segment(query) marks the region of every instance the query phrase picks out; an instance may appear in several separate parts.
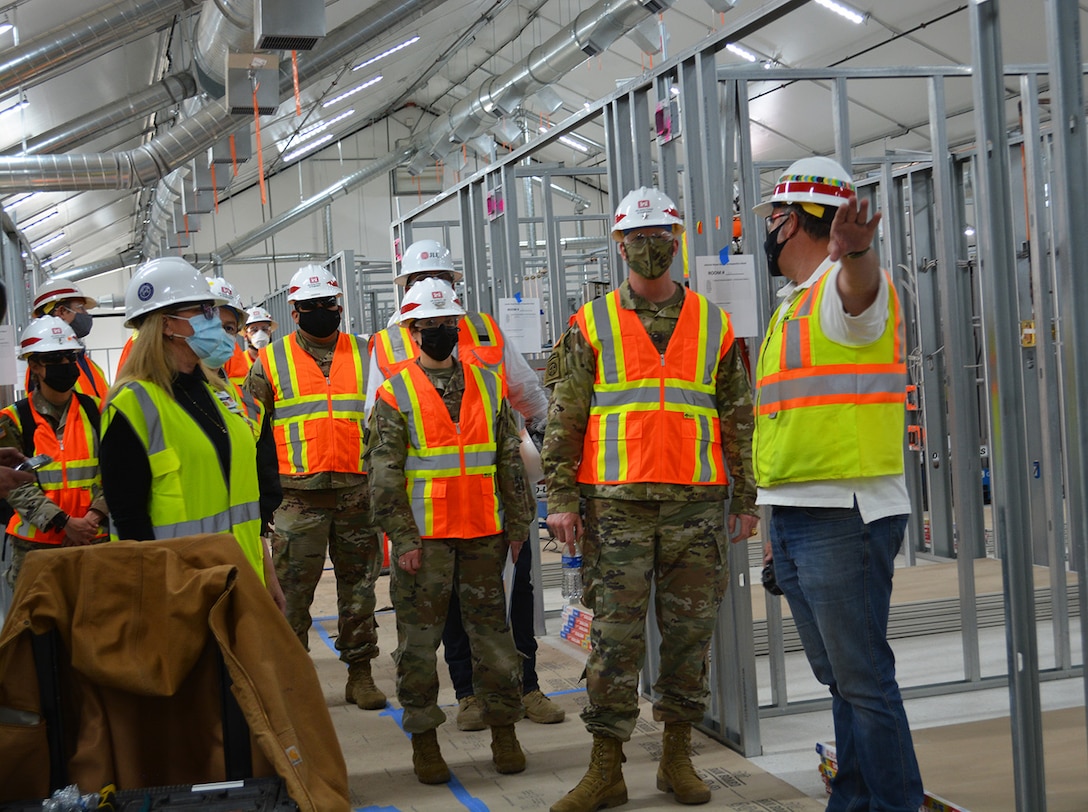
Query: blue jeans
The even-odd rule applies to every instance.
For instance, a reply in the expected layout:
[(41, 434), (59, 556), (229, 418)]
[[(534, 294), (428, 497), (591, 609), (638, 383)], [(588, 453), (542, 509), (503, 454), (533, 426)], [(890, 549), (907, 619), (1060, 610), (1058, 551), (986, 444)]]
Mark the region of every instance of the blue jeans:
[(772, 507), (770, 535), (776, 576), (788, 602), (808, 659), (816, 678), (831, 689), (838, 769), (827, 808), (828, 812), (917, 812), (923, 801), (923, 789), (907, 720), (895, 674), (894, 654), (886, 638), (895, 557), (903, 540), (907, 516), (893, 516), (865, 524), (856, 508)]

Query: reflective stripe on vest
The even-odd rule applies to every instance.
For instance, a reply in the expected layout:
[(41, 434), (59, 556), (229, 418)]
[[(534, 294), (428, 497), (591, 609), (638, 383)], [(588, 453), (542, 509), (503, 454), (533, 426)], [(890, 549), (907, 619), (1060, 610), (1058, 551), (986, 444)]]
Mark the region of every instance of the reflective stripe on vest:
[(225, 478), (215, 446), (191, 416), (164, 390), (150, 382), (130, 382), (115, 393), (107, 404), (103, 434), (117, 412), (123, 414), (140, 440), (147, 454), (152, 477), (148, 510), (156, 539), (160, 540), (200, 533), (231, 533), (264, 583), (264, 551), (260, 536), (259, 490), (255, 465), (256, 451), (253, 433), (246, 421), (218, 397), (209, 385), (208, 390), (220, 411), (230, 444), (230, 478)]
[(496, 424), (503, 397), (503, 382), (496, 374), (477, 366), (463, 364), (465, 387), (460, 410), (460, 422), (454, 425), (442, 398), (418, 364), (408, 364), (379, 388), (379, 397), (405, 415), (409, 439), (405, 469), (406, 488), (421, 538), (474, 538), (499, 533), (503, 527), (503, 508), (495, 479), (497, 454)]
[(362, 431), (365, 402), (364, 368), (367, 356), (361, 338), (341, 331), (335, 345), (329, 377), (325, 377), (312, 356), (301, 347), (294, 333), (260, 350), (260, 357), (274, 395), (273, 429), (276, 441), (280, 474), (285, 475), (303, 475), (321, 472), (362, 473), (363, 436)]
[[(39, 413), (30, 399), (30, 410), (35, 422), (35, 426), (21, 426), (15, 405), (8, 407), (3, 411), (22, 432), (32, 431), (35, 453), (49, 455), (54, 461), (37, 470), (38, 481), (46, 497), (71, 517), (83, 518), (93, 502), (92, 488), (100, 482), (98, 456), (99, 438), (76, 396), (72, 394), (65, 417), (63, 442), (58, 439), (51, 425)], [(35, 543), (59, 545), (67, 538), (64, 530), (44, 530), (34, 525), (15, 512), (7, 525), (6, 532), (10, 535)], [(106, 538), (104, 528), (97, 538)]]
[(758, 485), (765, 487), (783, 483), (897, 474), (903, 471), (903, 434), (906, 375), (903, 326), (896, 292), (889, 275), (888, 327), (877, 341), (857, 348), (830, 341), (823, 332), (819, 317), (821, 302), (828, 293), (829, 267), (816, 282), (796, 297), (784, 313), (776, 313), (761, 350), (756, 380), (756, 423), (754, 459)]
[[(503, 362), (505, 339), (497, 324), (490, 315), (481, 313), (469, 313), (462, 317), (458, 324), (458, 360), (471, 365), (484, 366), (502, 377), (505, 372)], [(380, 331), (371, 338), (370, 348), (384, 377), (388, 380), (408, 362), (418, 357), (419, 351), (408, 329), (398, 324)]]
[(596, 355), (596, 371), (589, 418), (577, 480), (589, 484), (614, 484), (635, 482), (720, 485), (728, 483), (728, 469), (724, 459), (716, 397), (718, 366), (735, 341), (727, 314), (704, 297), (690, 291), (686, 292), (678, 321), (665, 353), (658, 352), (636, 312), (621, 307), (618, 290), (584, 305), (576, 316), (576, 323)]

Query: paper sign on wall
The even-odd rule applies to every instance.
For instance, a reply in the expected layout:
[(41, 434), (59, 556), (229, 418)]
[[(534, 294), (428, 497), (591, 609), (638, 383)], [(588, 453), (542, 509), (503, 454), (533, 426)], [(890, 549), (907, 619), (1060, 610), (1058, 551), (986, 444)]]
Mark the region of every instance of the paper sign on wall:
[(513, 298), (500, 298), (499, 303), (499, 325), (506, 339), (518, 352), (536, 354), (541, 353), (543, 336), (540, 300), (536, 298), (517, 299)]
[(730, 255), (728, 264), (722, 265), (719, 256), (696, 256), (695, 266), (697, 290), (728, 313), (732, 322), (735, 337), (759, 337), (757, 310), (756, 266), (752, 255)]

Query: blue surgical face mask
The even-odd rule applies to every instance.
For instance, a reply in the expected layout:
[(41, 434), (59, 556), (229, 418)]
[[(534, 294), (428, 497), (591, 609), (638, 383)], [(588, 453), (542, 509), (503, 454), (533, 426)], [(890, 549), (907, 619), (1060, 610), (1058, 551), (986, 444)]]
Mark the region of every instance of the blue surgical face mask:
[(175, 317), (189, 322), (193, 329), (193, 335), (185, 337), (186, 342), (196, 355), (210, 367), (217, 369), (221, 367), (232, 357), (236, 345), (234, 337), (230, 336), (222, 327), (218, 314), (209, 318), (201, 313), (187, 319), (179, 316)]

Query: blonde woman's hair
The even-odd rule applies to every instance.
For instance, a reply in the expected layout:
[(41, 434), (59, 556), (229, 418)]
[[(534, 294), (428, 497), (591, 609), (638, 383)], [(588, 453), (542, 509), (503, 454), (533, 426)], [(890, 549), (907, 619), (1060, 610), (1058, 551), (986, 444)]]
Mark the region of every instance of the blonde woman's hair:
[[(172, 393), (172, 383), (179, 371), (172, 353), (168, 351), (166, 344), (169, 339), (163, 334), (164, 311), (160, 310), (146, 315), (138, 325), (139, 335), (133, 342), (131, 351), (123, 366), (121, 374), (111, 388), (107, 396), (107, 401), (128, 382), (149, 382), (157, 385), (168, 393)], [(225, 384), (215, 371), (200, 363), (209, 384), (218, 389), (225, 389)]]

